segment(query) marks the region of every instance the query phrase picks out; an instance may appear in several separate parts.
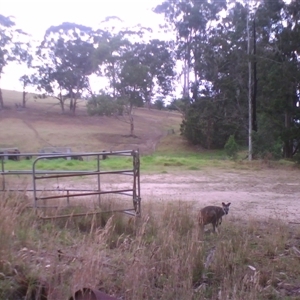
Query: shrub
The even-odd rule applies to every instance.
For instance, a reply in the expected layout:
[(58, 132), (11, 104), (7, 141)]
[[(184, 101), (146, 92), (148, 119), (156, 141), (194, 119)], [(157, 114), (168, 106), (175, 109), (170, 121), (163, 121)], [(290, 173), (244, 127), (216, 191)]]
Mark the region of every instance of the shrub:
[(224, 147), (226, 153), (230, 158), (235, 160), (237, 158), (238, 148), (239, 148), (238, 145), (235, 140), (234, 135), (230, 135), (230, 136), (227, 141)]
[(252, 131), (253, 149), (253, 156), (256, 158), (260, 158), (264, 159), (266, 158), (280, 159), (282, 156), (282, 150), (283, 144), (282, 139), (278, 136), (280, 136), (280, 128), (271, 122), (273, 120), (264, 115), (260, 115), (258, 119), (258, 132)]
[(107, 116), (111, 116), (115, 114), (122, 115), (123, 113), (123, 105), (111, 96), (103, 93), (93, 98), (92, 98), (88, 101), (87, 108), (88, 114), (94, 116), (92, 115)]
[(154, 103), (153, 107), (159, 110), (160, 110), (164, 109), (165, 105), (164, 106), (164, 101), (161, 99), (157, 99)]

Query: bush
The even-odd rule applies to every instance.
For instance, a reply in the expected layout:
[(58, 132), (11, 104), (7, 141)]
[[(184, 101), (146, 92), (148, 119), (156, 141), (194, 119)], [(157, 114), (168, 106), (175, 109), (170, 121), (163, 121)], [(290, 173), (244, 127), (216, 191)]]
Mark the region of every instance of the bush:
[(242, 132), (237, 118), (232, 115), (224, 118), (224, 109), (217, 101), (213, 101), (209, 98), (204, 98), (191, 103), (190, 106), (186, 109), (180, 129), (181, 135), (185, 137), (190, 142), (195, 145), (200, 145), (206, 149), (223, 149), (230, 134), (235, 134), (236, 138), (242, 139)]
[(154, 103), (153, 107), (159, 110), (161, 110), (165, 108), (164, 103), (164, 101), (160, 99), (157, 99)]
[(123, 113), (123, 105), (118, 101), (108, 94), (103, 93), (99, 95), (90, 99), (88, 102), (87, 106), (87, 110), (89, 115), (110, 116), (117, 114), (118, 115), (122, 115)]
[(230, 136), (227, 141), (224, 147), (226, 153), (230, 158), (235, 160), (237, 158), (238, 148), (239, 148), (238, 145), (235, 140), (234, 135), (230, 135)]
[(270, 133), (263, 130), (260, 131), (252, 133), (253, 143), (253, 154), (255, 158), (265, 158), (266, 156), (270, 156), (270, 154), (273, 159), (280, 159), (282, 156), (282, 150), (283, 144), (279, 137), (276, 141)]
[(274, 123), (273, 119), (266, 115), (262, 114), (263, 115), (258, 115), (258, 132), (252, 131), (253, 150), (253, 154), (254, 158), (258, 158), (265, 159), (265, 158), (280, 159), (282, 156), (283, 141), (280, 137), (281, 128), (276, 124)]
[(300, 152), (297, 152), (294, 156), (293, 158), (296, 163), (300, 165)]

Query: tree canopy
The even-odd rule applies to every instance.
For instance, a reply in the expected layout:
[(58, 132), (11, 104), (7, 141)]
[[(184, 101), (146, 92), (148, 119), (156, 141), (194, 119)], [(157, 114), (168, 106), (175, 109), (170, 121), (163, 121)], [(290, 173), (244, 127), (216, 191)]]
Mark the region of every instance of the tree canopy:
[[(264, 0), (255, 7), (249, 7), (241, 2), (230, 3), (225, 1), (205, 1), (189, 0), (185, 1), (167, 0), (160, 5), (156, 7), (155, 11), (164, 15), (170, 27), (177, 32), (176, 49), (179, 57), (184, 61), (185, 77), (189, 79), (184, 85), (184, 96), (185, 100), (184, 117), (181, 127), (182, 134), (194, 144), (200, 144), (207, 148), (220, 148), (224, 146), (230, 135), (234, 135), (237, 141), (242, 145), (247, 145), (248, 117), (248, 103), (247, 99), (248, 89), (248, 76), (247, 65), (250, 60), (252, 71), (252, 82), (251, 91), (253, 106), (253, 116), (252, 125), (256, 156), (262, 156), (269, 152), (276, 156), (282, 149), (284, 157), (292, 157), (299, 149), (300, 140), (299, 99), (299, 77), (300, 73), (299, 56), (299, 25), (299, 1), (294, 0), (287, 4), (281, 0)], [(250, 25), (251, 48), (250, 55), (247, 54), (247, 32), (246, 23), (247, 17)]]
[[(28, 51), (29, 44), (26, 40), (27, 34), (20, 29), (16, 28), (15, 23), (12, 19), (12, 17), (7, 17), (0, 14), (0, 80), (6, 66), (11, 62), (17, 61), (18, 62), (25, 62), (23, 61), (31, 62), (31, 57)], [(1, 86), (0, 87), (0, 109), (4, 109), (4, 103), (2, 95)]]
[[(300, 45), (300, 1), (296, 0), (287, 3), (282, 0), (264, 0), (252, 6), (248, 3), (219, 0), (163, 0), (160, 5), (154, 8), (154, 12), (164, 15), (165, 23), (161, 25), (175, 38), (167, 41), (149, 37), (151, 30), (143, 27), (129, 28), (110, 26), (111, 22), (119, 22), (118, 17), (109, 17), (97, 28), (66, 22), (58, 26), (53, 26), (46, 30), (44, 38), (36, 50), (36, 54), (33, 61), (28, 53), (27, 44), (20, 41), (24, 33), (16, 28), (11, 18), (0, 15), (0, 76), (7, 64), (12, 61), (26, 61), (35, 72), (33, 76), (21, 77), (25, 89), (28, 84), (35, 85), (43, 97), (51, 96), (57, 98), (63, 111), (68, 100), (70, 112), (75, 113), (77, 100), (84, 97), (89, 99), (88, 110), (90, 114), (125, 116), (129, 118), (130, 134), (134, 135), (133, 111), (135, 106), (152, 105), (162, 108), (166, 98), (173, 98), (170, 108), (179, 110), (182, 114), (181, 134), (194, 144), (198, 144), (208, 149), (224, 147), (230, 137), (242, 146), (246, 146), (249, 120), (248, 94), (252, 100), (252, 121), (254, 148), (254, 155), (258, 157), (270, 153), (275, 157), (283, 156), (290, 158), (300, 153), (300, 107), (299, 103), (300, 63), (299, 57)], [(92, 91), (89, 81), (92, 75), (107, 82), (107, 86), (99, 85), (99, 91)], [(182, 81), (182, 94), (174, 97), (176, 78)], [(248, 86), (248, 68), (250, 62), (252, 86)], [(3, 100), (0, 92), (0, 106), (3, 107)], [(250, 51), (248, 51), (248, 37), (250, 37)]]

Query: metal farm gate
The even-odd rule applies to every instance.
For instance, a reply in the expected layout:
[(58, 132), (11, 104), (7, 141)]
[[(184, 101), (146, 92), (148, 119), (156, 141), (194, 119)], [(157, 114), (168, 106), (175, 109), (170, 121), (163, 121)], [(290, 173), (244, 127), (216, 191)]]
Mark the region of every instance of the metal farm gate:
[[(18, 161), (23, 157), (27, 159), (33, 159), (32, 166), (32, 170), (6, 170), (4, 158), (8, 154), (0, 153), (1, 169), (0, 174), (2, 178), (2, 191), (23, 191), (23, 188), (12, 188), (7, 186), (6, 181), (6, 176), (12, 175), (16, 175), (20, 177), (23, 175), (31, 176), (32, 187), (26, 188), (26, 192), (33, 192), (33, 202), (32, 206), (35, 210), (58, 206), (52, 205), (45, 205), (45, 201), (50, 202), (59, 199), (67, 199), (67, 206), (70, 206), (70, 199), (74, 198), (98, 196), (99, 206), (101, 202), (101, 195), (108, 194), (116, 194), (129, 197), (132, 201), (132, 206), (128, 208), (124, 208), (115, 210), (110, 210), (110, 212), (121, 212), (138, 217), (141, 213), (140, 178), (140, 159), (138, 150), (126, 150), (124, 151), (77, 153), (30, 153), (10, 154), (10, 156), (16, 156)], [(56, 158), (83, 160), (85, 158), (89, 160), (96, 159), (96, 169), (87, 171), (47, 170), (42, 170), (38, 168), (38, 164), (43, 160), (48, 159), (58, 159)], [(44, 187), (40, 188), (40, 182), (45, 182), (46, 186), (51, 181), (49, 180), (74, 177), (78, 179), (95, 176), (96, 181), (95, 188), (59, 188), (61, 187), (54, 188)], [(111, 157), (132, 157), (132, 167), (124, 170), (101, 170), (101, 160)], [(131, 183), (126, 181), (127, 185), (126, 188), (117, 188), (101, 189), (102, 177), (109, 174), (117, 176), (123, 175), (132, 178)], [(56, 217), (65, 217), (66, 215), (61, 216), (57, 215)], [(50, 194), (45, 195), (45, 192), (50, 192)], [(71, 215), (76, 217), (76, 214)], [(46, 215), (44, 218), (48, 218)]]

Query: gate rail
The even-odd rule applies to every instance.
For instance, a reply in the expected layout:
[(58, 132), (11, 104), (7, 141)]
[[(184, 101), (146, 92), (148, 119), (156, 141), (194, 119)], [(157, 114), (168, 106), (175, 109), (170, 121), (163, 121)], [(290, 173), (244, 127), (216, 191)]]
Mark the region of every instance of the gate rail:
[[(139, 150), (123, 150), (125, 151), (104, 152), (72, 153), (63, 154), (61, 153), (51, 153), (47, 154), (41, 153), (30, 153), (10, 154), (10, 156), (25, 157), (36, 157), (33, 161), (32, 166), (32, 170), (5, 170), (4, 156), (7, 154), (0, 154), (2, 182), (2, 191), (7, 191), (6, 186), (5, 177), (9, 175), (32, 175), (32, 189), (27, 189), (26, 191), (33, 191), (33, 208), (37, 209), (39, 208), (52, 207), (50, 206), (43, 206), (39, 203), (44, 200), (67, 198), (68, 204), (70, 198), (75, 197), (91, 196), (98, 195), (99, 204), (101, 203), (101, 194), (118, 194), (132, 197), (133, 208), (118, 210), (111, 210), (111, 212), (117, 211), (119, 212), (123, 212), (130, 215), (139, 216), (141, 212), (140, 181), (140, 167)], [(96, 157), (97, 163), (96, 170), (83, 171), (49, 170), (38, 170), (38, 161), (45, 159), (63, 158), (74, 157)], [(37, 187), (37, 181), (55, 178), (70, 177), (74, 177), (77, 176), (97, 176), (97, 190), (87, 189), (51, 189), (47, 188), (39, 189)], [(101, 175), (106, 175), (108, 174), (119, 174), (133, 177), (132, 188), (101, 191)], [(132, 157), (132, 169), (121, 170), (101, 171), (100, 166), (100, 157), (121, 156)], [(54, 195), (42, 196), (37, 193), (46, 191), (55, 192), (67, 191), (67, 195)], [(11, 191), (22, 191), (22, 189), (8, 189)]]

